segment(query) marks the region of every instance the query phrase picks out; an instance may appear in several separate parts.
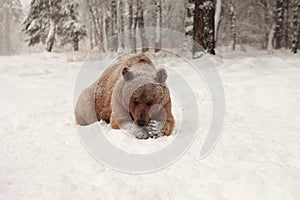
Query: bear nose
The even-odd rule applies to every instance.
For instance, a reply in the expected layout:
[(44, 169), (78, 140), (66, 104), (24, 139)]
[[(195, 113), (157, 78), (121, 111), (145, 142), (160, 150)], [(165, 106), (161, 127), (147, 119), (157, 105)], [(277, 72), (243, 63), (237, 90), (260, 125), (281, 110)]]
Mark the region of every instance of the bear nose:
[(144, 120), (137, 120), (137, 125), (142, 127), (146, 125), (146, 121)]

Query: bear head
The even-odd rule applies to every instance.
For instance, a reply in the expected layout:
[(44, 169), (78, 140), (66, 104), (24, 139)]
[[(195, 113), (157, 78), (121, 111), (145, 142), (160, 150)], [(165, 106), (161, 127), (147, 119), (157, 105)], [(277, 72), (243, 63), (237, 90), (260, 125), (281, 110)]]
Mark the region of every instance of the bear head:
[(135, 124), (142, 127), (147, 126), (150, 120), (162, 120), (166, 117), (164, 108), (166, 104), (170, 102), (170, 97), (169, 90), (165, 82), (167, 78), (167, 73), (165, 69), (154, 69), (154, 72), (148, 74), (138, 75), (132, 70), (125, 66), (122, 71), (122, 75), (124, 79), (125, 83), (129, 83), (130, 87), (124, 88), (128, 90), (128, 88), (132, 89), (127, 102), (128, 104), (128, 111), (131, 118)]

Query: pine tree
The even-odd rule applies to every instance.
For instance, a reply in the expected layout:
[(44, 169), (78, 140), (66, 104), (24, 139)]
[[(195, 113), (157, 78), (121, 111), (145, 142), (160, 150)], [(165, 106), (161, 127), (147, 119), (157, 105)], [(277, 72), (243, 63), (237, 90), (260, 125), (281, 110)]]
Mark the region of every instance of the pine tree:
[(63, 25), (59, 26), (58, 27), (57, 33), (60, 37), (62, 42), (62, 45), (69, 44), (67, 43), (72, 43), (73, 45), (74, 51), (78, 51), (79, 49), (79, 40), (86, 36), (87, 32), (85, 27), (81, 22), (79, 19), (79, 13), (78, 9), (79, 5), (76, 1), (72, 0), (68, 0), (64, 5), (62, 8), (61, 12), (61, 16), (62, 18), (60, 23)]
[(32, 46), (41, 42), (45, 45), (46, 41), (50, 28), (50, 20), (48, 16), (50, 15), (49, 5), (49, 1), (41, 0), (32, 0), (31, 2), (30, 9), (29, 13), (27, 17), (23, 22), (24, 27), (23, 31), (30, 37), (25, 41), (29, 41), (29, 46)]
[(74, 50), (78, 50), (78, 42), (82, 37), (86, 35), (86, 31), (83, 25), (80, 23), (78, 15), (78, 4), (72, 1), (68, 0), (56, 1), (58, 0), (32, 0), (31, 2), (29, 14), (28, 15), (23, 22), (24, 29), (22, 30), (30, 37), (25, 41), (28, 41), (30, 46), (40, 43), (46, 44), (46, 51), (51, 52), (55, 41), (58, 36), (61, 40), (63, 45), (69, 43), (73, 43)]

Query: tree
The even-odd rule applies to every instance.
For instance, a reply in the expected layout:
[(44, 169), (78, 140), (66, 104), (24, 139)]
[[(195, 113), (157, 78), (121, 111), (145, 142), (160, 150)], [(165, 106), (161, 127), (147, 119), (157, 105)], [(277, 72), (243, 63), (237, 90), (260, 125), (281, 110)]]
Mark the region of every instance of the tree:
[(275, 35), (275, 48), (278, 49), (282, 47), (282, 42), (281, 44), (282, 38), (283, 21), (283, 0), (277, 0), (276, 3), (276, 18)]
[(215, 42), (217, 42), (218, 36), (219, 26), (221, 22), (221, 18), (222, 6), (222, 0), (216, 0), (216, 4), (215, 19)]
[(49, 19), (50, 27), (48, 33), (48, 35), (46, 41), (46, 51), (51, 52), (52, 50), (55, 39), (56, 31), (56, 22), (55, 11), (55, 7), (54, 0), (49, 0)]
[(15, 27), (19, 25), (20, 22), (22, 17), (22, 13), (21, 11), (22, 7), (20, 1), (21, 0), (2, 0), (0, 4), (0, 44), (1, 42), (0, 49), (0, 54), (9, 54), (13, 52), (14, 52), (14, 45), (13, 45), (15, 38), (14, 40), (11, 38), (17, 37), (15, 33)]
[[(274, 36), (273, 30), (271, 37), (273, 38), (269, 39), (270, 32), (272, 27), (272, 23), (274, 23), (271, 21), (269, 13), (270, 13), (270, 5), (268, 1), (269, 0), (261, 0), (263, 1), (259, 1), (258, 5), (259, 4), (263, 10), (263, 15), (264, 23), (263, 28), (265, 31), (263, 40), (262, 44), (262, 48), (265, 49), (269, 48), (267, 47), (271, 47), (273, 46), (269, 46), (269, 41), (271, 42), (270, 45), (272, 45), (272, 41)], [(270, 25), (271, 23), (271, 27)]]
[[(214, 41), (215, 35), (214, 33), (215, 29), (215, 5), (213, 0), (196, 0), (195, 3), (194, 24), (194, 40), (202, 46), (205, 51), (211, 54), (215, 55), (215, 50), (214, 52), (215, 44), (215, 39)], [(199, 45), (194, 45), (194, 47), (193, 51), (194, 57), (198, 57), (201, 55), (201, 51), (203, 51), (197, 46)]]
[(235, 51), (236, 41), (236, 14), (234, 5), (232, 1), (232, 0), (229, 1), (230, 5), (230, 14), (231, 28), (231, 32), (232, 46), (232, 50)]
[[(125, 15), (124, 10), (124, 5), (123, 0), (119, 0), (119, 7), (118, 5), (119, 9), (119, 33), (120, 33), (124, 33), (125, 28), (125, 24), (124, 15)], [(123, 50), (125, 47), (125, 39), (123, 34), (122, 35), (122, 37), (120, 39), (120, 46)]]
[[(104, 12), (104, 6), (105, 6), (102, 1), (94, 0), (87, 0), (86, 9), (86, 11), (84, 11), (89, 13), (88, 18), (89, 16), (88, 26), (89, 24), (89, 33), (88, 33), (90, 40), (90, 46), (92, 50), (95, 46), (97, 46), (103, 41), (105, 32), (106, 30), (104, 26), (104, 19), (105, 15), (103, 14)], [(99, 50), (103, 52), (105, 50), (104, 49), (103, 45), (101, 45)]]
[(136, 49), (136, 32), (137, 26), (138, 14), (137, 1), (139, 0), (132, 0), (130, 1), (132, 8), (132, 17), (131, 28), (131, 32), (130, 30), (131, 36), (130, 41), (132, 53), (136, 53), (137, 52)]
[[(117, 34), (118, 32), (117, 23), (118, 25), (117, 10), (117, 5), (116, 0), (111, 0), (111, 21), (110, 19), (111, 26), (110, 24), (111, 32), (111, 36), (113, 36)], [(117, 51), (118, 49), (118, 39), (115, 37), (113, 37), (111, 43), (112, 41), (112, 45), (111, 47), (112, 51)]]
[(134, 13), (133, 8), (133, 0), (128, 0), (128, 8), (129, 16), (128, 29), (126, 29), (130, 31), (129, 34), (129, 39), (130, 47), (131, 49), (135, 49), (136, 48), (135, 45), (135, 35), (133, 31), (134, 31), (136, 30), (132, 30), (133, 24), (133, 15), (134, 17), (133, 11)]
[(194, 20), (195, 4), (195, 0), (186, 0), (185, 3), (185, 10), (186, 8), (185, 15), (185, 23), (184, 21), (185, 27), (185, 40), (183, 46), (183, 51), (186, 53), (190, 51), (194, 51), (189, 47), (194, 45), (189, 42), (192, 41), (194, 34)]
[(144, 27), (144, 15), (143, 0), (137, 0), (138, 14), (138, 25), (140, 32), (140, 36), (142, 44), (142, 52), (147, 52), (148, 50), (147, 44), (147, 39)]
[(295, 3), (293, 11), (293, 28), (292, 45), (292, 51), (293, 53), (297, 53), (297, 49), (299, 44), (300, 21), (300, 1), (298, 0), (298, 4), (296, 0), (294, 3)]
[(50, 1), (40, 0), (32, 0), (31, 2), (30, 9), (29, 13), (26, 18), (23, 22), (24, 27), (23, 31), (30, 37), (25, 41), (29, 41), (29, 46), (32, 46), (41, 42), (45, 44), (50, 28), (50, 20), (48, 16), (50, 15), (49, 2)]
[(79, 19), (79, 14), (78, 9), (79, 5), (76, 1), (70, 0), (68, 0), (62, 10), (62, 16), (64, 20), (63, 19), (62, 24), (58, 29), (58, 35), (61, 36), (62, 44), (63, 45), (70, 43), (72, 43), (74, 51), (78, 51), (79, 49), (79, 40), (86, 36), (87, 32), (85, 27), (81, 22)]
[(155, 52), (159, 52), (160, 51), (162, 47), (161, 46), (161, 36), (162, 20), (162, 1), (160, 0), (155, 0), (155, 26), (154, 24), (155, 30)]
[(78, 50), (78, 43), (81, 38), (86, 35), (85, 27), (80, 23), (78, 15), (78, 4), (72, 1), (68, 0), (56, 1), (58, 0), (32, 0), (29, 13), (23, 22), (23, 31), (30, 37), (25, 41), (28, 41), (30, 46), (37, 44), (41, 42), (46, 45), (46, 51), (51, 52), (53, 48), (54, 43), (56, 40), (56, 36), (62, 40), (62, 45), (69, 43), (73, 43), (74, 50)]
[(289, 24), (289, 1), (291, 0), (284, 0), (283, 11), (283, 21), (284, 19), (283, 26), (283, 36), (284, 46), (285, 48), (289, 48), (289, 27), (290, 29)]

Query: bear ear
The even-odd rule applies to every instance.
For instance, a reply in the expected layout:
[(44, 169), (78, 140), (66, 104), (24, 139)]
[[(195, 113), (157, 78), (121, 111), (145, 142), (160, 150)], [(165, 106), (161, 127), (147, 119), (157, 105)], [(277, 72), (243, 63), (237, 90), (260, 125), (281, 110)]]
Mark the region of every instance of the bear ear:
[(122, 74), (123, 78), (127, 81), (133, 79), (134, 77), (134, 76), (133, 72), (129, 71), (129, 68), (128, 67), (124, 67), (122, 70)]
[(166, 70), (161, 68), (160, 70), (159, 68), (154, 79), (159, 83), (163, 83), (165, 82), (167, 78), (167, 74)]

